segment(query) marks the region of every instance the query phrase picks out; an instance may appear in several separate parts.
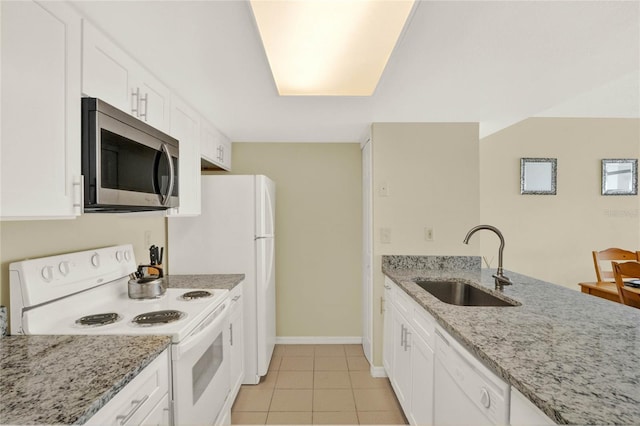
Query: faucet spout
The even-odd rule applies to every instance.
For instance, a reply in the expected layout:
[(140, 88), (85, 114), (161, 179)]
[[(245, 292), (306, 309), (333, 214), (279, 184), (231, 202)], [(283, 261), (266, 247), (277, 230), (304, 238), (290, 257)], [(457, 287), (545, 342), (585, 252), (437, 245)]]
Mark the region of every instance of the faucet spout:
[(512, 284), (511, 280), (503, 275), (503, 252), (505, 244), (504, 238), (501, 232), (496, 227), (489, 225), (478, 225), (469, 230), (463, 241), (466, 244), (468, 244), (470, 237), (475, 233), (480, 230), (489, 230), (495, 233), (499, 237), (500, 241), (499, 251), (498, 256), (498, 266), (495, 276), (494, 274), (496, 288), (500, 288), (504, 285), (508, 285)]

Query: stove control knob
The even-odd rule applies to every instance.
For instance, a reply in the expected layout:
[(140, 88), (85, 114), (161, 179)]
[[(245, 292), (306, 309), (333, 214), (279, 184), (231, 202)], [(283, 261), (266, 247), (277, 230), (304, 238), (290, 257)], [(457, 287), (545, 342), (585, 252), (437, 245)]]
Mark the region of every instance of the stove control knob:
[(91, 257), (91, 262), (92, 266), (96, 267), (96, 268), (100, 266), (100, 257), (98, 253), (94, 253)]
[(41, 271), (41, 275), (45, 282), (51, 282), (53, 278), (53, 267), (51, 266), (44, 266)]
[(127, 260), (127, 262), (131, 260), (131, 254), (129, 250), (126, 250), (124, 253), (124, 258), (126, 262)]
[(70, 271), (70, 265), (69, 261), (62, 261), (58, 266), (58, 268), (60, 272), (63, 276), (67, 276)]
[(122, 262), (123, 256), (123, 255), (122, 251), (116, 251), (115, 255), (116, 259), (118, 262)]

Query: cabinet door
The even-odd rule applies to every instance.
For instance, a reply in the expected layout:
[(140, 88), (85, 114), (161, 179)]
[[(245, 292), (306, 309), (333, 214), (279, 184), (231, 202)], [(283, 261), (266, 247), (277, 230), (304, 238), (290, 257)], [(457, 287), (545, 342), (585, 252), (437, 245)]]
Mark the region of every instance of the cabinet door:
[(393, 348), (393, 372), (391, 381), (397, 397), (405, 413), (410, 413), (410, 398), (412, 373), (411, 368), (411, 351), (412, 330), (405, 319), (394, 305), (393, 322), (393, 333), (394, 337)]
[(231, 170), (232, 150), (232, 142), (225, 137), (223, 137), (219, 145), (220, 153), (220, 165), (222, 169), (229, 171)]
[(132, 75), (132, 61), (125, 52), (85, 20), (83, 26), (82, 88), (82, 92), (87, 96), (99, 98), (117, 108), (135, 116), (135, 111), (137, 107), (137, 100), (132, 92), (135, 80)]
[(80, 150), (80, 80), (81, 18), (64, 2), (5, 2), (1, 3), (1, 92), (1, 200), (1, 219), (60, 218), (74, 217), (81, 213), (80, 180), (81, 167)]
[(141, 120), (158, 129), (165, 132), (169, 132), (170, 116), (170, 99), (171, 93), (169, 89), (142, 67), (136, 64), (135, 69), (135, 77), (131, 89), (139, 98), (139, 103), (137, 117)]
[(393, 359), (394, 339), (393, 330), (394, 332), (392, 297), (392, 286), (385, 282), (384, 287), (384, 296), (382, 302), (384, 311), (383, 328), (383, 365), (388, 376), (391, 378), (393, 374)]
[(168, 393), (161, 400), (151, 411), (139, 424), (146, 426), (166, 426), (170, 425), (170, 407)]
[(178, 179), (180, 199), (180, 206), (176, 209), (172, 209), (168, 214), (172, 216), (188, 216), (199, 215), (201, 211), (201, 185), (199, 115), (178, 98), (173, 98), (171, 112), (171, 135), (179, 140), (179, 152)]
[(415, 335), (412, 342), (411, 367), (412, 376), (411, 395), (411, 410), (409, 416), (410, 423), (416, 425), (429, 425), (433, 424), (434, 371), (434, 351), (424, 340)]
[(234, 400), (244, 379), (244, 337), (243, 314), (243, 307), (242, 292), (240, 288), (239, 291), (233, 291), (230, 295), (232, 303), (229, 322), (230, 332), (230, 365), (231, 387), (230, 397)]
[(206, 121), (207, 120), (201, 119), (201, 155), (202, 159), (209, 163), (216, 164), (217, 162), (217, 149), (220, 137), (218, 130)]
[(230, 171), (231, 167), (231, 141), (217, 129), (212, 125), (203, 119), (201, 122), (201, 157), (205, 164), (205, 167), (218, 168), (225, 170)]

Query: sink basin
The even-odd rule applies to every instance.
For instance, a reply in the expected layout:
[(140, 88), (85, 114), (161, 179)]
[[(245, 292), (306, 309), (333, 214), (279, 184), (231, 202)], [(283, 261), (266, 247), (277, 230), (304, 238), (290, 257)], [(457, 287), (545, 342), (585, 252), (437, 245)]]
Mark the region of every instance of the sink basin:
[(508, 302), (478, 288), (463, 282), (457, 281), (439, 281), (417, 280), (414, 282), (428, 292), (443, 302), (454, 305), (465, 306), (516, 306), (516, 303)]

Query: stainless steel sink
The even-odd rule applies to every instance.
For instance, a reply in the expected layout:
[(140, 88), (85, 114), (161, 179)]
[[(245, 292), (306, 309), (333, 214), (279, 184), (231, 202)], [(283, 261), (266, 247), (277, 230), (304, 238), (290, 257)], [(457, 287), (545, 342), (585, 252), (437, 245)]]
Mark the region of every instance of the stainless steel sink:
[(501, 299), (476, 287), (460, 281), (441, 281), (415, 280), (415, 283), (428, 292), (436, 297), (443, 302), (454, 305), (465, 306), (517, 306), (518, 304)]

